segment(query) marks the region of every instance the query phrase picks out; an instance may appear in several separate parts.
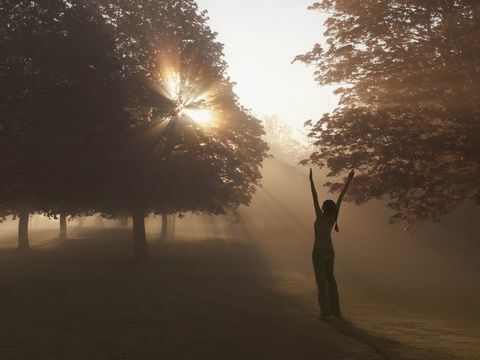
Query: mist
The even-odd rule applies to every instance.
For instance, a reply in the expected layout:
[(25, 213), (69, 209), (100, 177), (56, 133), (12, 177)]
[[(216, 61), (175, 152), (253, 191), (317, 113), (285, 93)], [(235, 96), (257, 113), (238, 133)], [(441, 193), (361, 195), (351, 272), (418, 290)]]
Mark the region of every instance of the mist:
[(480, 353), (480, 107), (480, 4), (472, 0), (306, 1), (115, 0), (111, 1), (19, 0), (0, 3), (0, 360), (100, 359), (244, 359), (477, 360)]
[[(480, 300), (480, 290), (478, 286), (480, 244), (477, 240), (480, 233), (480, 210), (472, 204), (465, 203), (437, 222), (418, 223), (411, 228), (389, 222), (392, 211), (388, 209), (386, 200), (376, 200), (360, 207), (350, 203), (344, 205), (339, 221), (340, 232), (333, 235), (337, 255), (338, 278), (341, 286), (358, 292), (377, 301), (403, 306), (410, 306), (419, 311), (426, 311), (449, 318), (471, 319), (480, 315), (477, 304)], [(269, 118), (265, 128), (272, 128), (272, 120), (276, 132), (265, 135), (270, 147), (269, 157), (263, 162), (262, 181), (249, 205), (224, 215), (210, 215), (206, 213), (188, 213), (168, 215), (168, 236), (162, 240), (162, 216), (148, 216), (145, 221), (149, 242), (155, 244), (167, 242), (168, 244), (213, 241), (232, 243), (248, 241), (258, 247), (271, 272), (304, 278), (310, 285), (314, 284), (311, 261), (311, 252), (313, 241), (313, 225), (315, 217), (307, 176), (308, 167), (300, 165), (299, 161), (309, 152), (310, 145), (299, 140), (292, 129), (275, 118)], [(71, 217), (67, 223), (69, 238), (82, 238), (93, 232), (132, 231), (132, 218), (112, 219), (98, 213), (89, 216)], [(59, 219), (33, 214), (30, 219), (31, 245), (39, 250), (58, 246)], [(15, 249), (18, 221), (11, 218), (1, 224), (0, 249)], [(321, 199), (335, 199), (335, 195), (322, 187), (318, 194)], [(319, 170), (314, 173), (319, 182), (327, 179), (327, 171)], [(297, 152), (284, 150), (288, 141), (296, 145)]]

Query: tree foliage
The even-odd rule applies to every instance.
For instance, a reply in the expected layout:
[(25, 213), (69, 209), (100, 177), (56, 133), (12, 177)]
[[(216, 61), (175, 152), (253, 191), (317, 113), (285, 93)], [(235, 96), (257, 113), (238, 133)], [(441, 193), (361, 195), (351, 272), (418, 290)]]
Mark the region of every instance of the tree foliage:
[(0, 8), (1, 23), (0, 30), (1, 36), (0, 45), (2, 56), (0, 60), (0, 105), (2, 116), (0, 120), (2, 187), (0, 199), (6, 211), (15, 214), (21, 209), (53, 216), (61, 212), (72, 215), (81, 211), (88, 211), (98, 205), (101, 179), (108, 167), (107, 148), (117, 147), (121, 141), (120, 130), (126, 125), (127, 113), (121, 108), (125, 106), (119, 87), (119, 81), (114, 75), (118, 68), (113, 41), (100, 15), (91, 9), (87, 2), (79, 1), (72, 3), (60, 0), (45, 2), (28, 1), (4, 2)]
[[(315, 76), (320, 85), (336, 84), (341, 98), (338, 108), (331, 114), (325, 114), (316, 124), (308, 123), (317, 148), (308, 161), (331, 170), (330, 176), (337, 176), (349, 168), (359, 169), (362, 175), (357, 177), (351, 194), (359, 204), (374, 198), (387, 197), (396, 213), (392, 219), (412, 222), (417, 220), (436, 219), (445, 214), (461, 202), (472, 199), (480, 204), (480, 146), (478, 140), (480, 126), (480, 3), (472, 0), (411, 0), (393, 1), (377, 0), (357, 1), (323, 0), (312, 5), (311, 9), (327, 12), (325, 45), (317, 45), (308, 53), (298, 56), (297, 60), (315, 65)], [(337, 183), (327, 183), (331, 190), (337, 190), (341, 186)]]
[[(248, 203), (260, 178), (259, 169), (268, 147), (261, 139), (263, 130), (258, 120), (239, 104), (231, 82), (226, 74), (227, 66), (223, 56), (223, 45), (216, 40), (216, 34), (207, 26), (207, 13), (199, 11), (195, 1), (131, 1), (119, 0), (106, 3), (100, 8), (115, 29), (118, 56), (122, 61), (129, 105), (135, 124), (130, 133), (130, 142), (122, 166), (126, 173), (121, 184), (128, 189), (129, 198), (123, 205), (130, 209), (139, 208), (144, 212), (171, 212), (204, 211), (221, 214), (227, 209)], [(181, 118), (175, 114), (176, 97), (187, 97), (191, 94), (211, 93), (205, 106), (212, 108), (215, 113), (215, 123), (207, 128), (203, 128), (186, 117)], [(166, 96), (164, 87), (172, 76), (177, 82), (177, 93)]]

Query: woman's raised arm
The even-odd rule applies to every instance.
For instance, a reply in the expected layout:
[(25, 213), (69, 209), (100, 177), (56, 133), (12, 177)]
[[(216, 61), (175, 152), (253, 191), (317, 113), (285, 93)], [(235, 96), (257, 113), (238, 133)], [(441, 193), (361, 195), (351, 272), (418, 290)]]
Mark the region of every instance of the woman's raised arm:
[(318, 196), (316, 191), (315, 186), (313, 179), (313, 175), (311, 167), (310, 169), (309, 178), (311, 187), (312, 197), (313, 199), (316, 216), (319, 217), (323, 215), (323, 213), (320, 207), (318, 200)]
[(344, 196), (347, 191), (352, 180), (355, 174), (354, 170), (351, 170), (351, 171), (348, 176), (347, 182), (345, 184), (343, 189), (338, 198), (336, 203), (337, 207), (337, 216), (340, 209), (341, 204)]

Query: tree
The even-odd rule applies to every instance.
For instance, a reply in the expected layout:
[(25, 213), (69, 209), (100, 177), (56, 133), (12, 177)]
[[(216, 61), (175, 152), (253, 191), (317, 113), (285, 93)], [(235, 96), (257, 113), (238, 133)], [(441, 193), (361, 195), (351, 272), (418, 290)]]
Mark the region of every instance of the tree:
[(19, 229), (18, 234), (19, 248), (25, 249), (29, 248), (28, 235), (28, 220), (30, 212), (36, 211), (39, 204), (39, 172), (42, 154), (41, 149), (42, 128), (41, 121), (37, 121), (36, 113), (42, 106), (42, 83), (49, 75), (38, 71), (41, 65), (40, 42), (47, 32), (43, 20), (53, 15), (47, 11), (41, 12), (37, 3), (23, 1), (17, 3), (9, 2), (2, 2), (0, 9), (1, 24), (0, 29), (0, 47), (1, 51), (0, 76), (1, 80), (0, 95), (0, 106), (2, 115), (0, 130), (0, 151), (2, 172), (0, 201), (5, 214), (12, 214), (19, 218)]
[[(118, 175), (114, 176), (116, 186), (111, 189), (108, 213), (129, 211), (133, 220), (133, 235), (136, 257), (145, 257), (147, 253), (144, 219), (146, 214), (197, 212), (222, 213), (241, 204), (248, 204), (261, 176), (259, 169), (268, 148), (262, 139), (263, 130), (259, 121), (240, 105), (226, 72), (227, 67), (223, 55), (223, 46), (208, 26), (206, 12), (199, 12), (195, 1), (161, 1), (144, 0), (136, 1), (119, 0), (105, 2), (100, 10), (115, 30), (118, 58), (122, 59), (124, 84), (123, 89), (129, 101), (128, 108), (134, 120), (125, 149), (112, 162), (117, 163)], [(206, 128), (200, 122), (207, 112), (215, 122)]]
[(176, 216), (178, 215), (174, 214), (162, 213), (161, 216), (161, 226), (160, 241), (165, 242), (174, 240), (175, 234), (175, 230)]
[[(328, 12), (329, 16), (325, 23), (326, 46), (317, 45), (309, 52), (295, 59), (315, 65), (315, 77), (320, 84), (336, 84), (340, 86), (337, 91), (341, 96), (339, 107), (331, 114), (325, 114), (315, 125), (308, 121), (317, 149), (307, 161), (331, 169), (330, 176), (337, 176), (347, 169), (360, 169), (361, 175), (356, 180), (350, 196), (360, 204), (374, 198), (389, 197), (389, 206), (397, 212), (391, 219), (411, 223), (417, 220), (437, 219), (465, 200), (474, 200), (480, 205), (480, 146), (477, 138), (480, 131), (480, 3), (472, 0), (458, 0), (356, 1), (324, 0), (311, 5), (311, 9)], [(329, 182), (327, 186), (334, 191), (339, 189), (341, 183)]]
[(121, 73), (120, 63), (116, 56), (115, 42), (110, 30), (96, 7), (83, 0), (70, 5), (64, 2), (66, 7), (60, 18), (56, 23), (57, 29), (62, 31), (63, 36), (52, 45), (52, 49), (43, 49), (50, 69), (43, 69), (55, 74), (59, 85), (53, 85), (50, 99), (52, 107), (56, 107), (56, 116), (49, 119), (52, 137), (49, 142), (49, 161), (42, 168), (42, 178), (47, 180), (42, 185), (44, 200), (43, 212), (52, 217), (59, 213), (60, 225), (60, 239), (66, 239), (66, 221), (68, 216), (72, 217), (81, 214), (90, 214), (103, 205), (102, 198), (109, 181), (111, 152), (120, 152), (125, 140), (125, 129), (129, 124), (130, 118), (125, 109), (126, 101), (121, 89)]
[(296, 134), (294, 130), (289, 125), (282, 121), (276, 116), (268, 116), (263, 119), (263, 123), (265, 130), (265, 140), (269, 145), (272, 156), (282, 161), (286, 161), (296, 165), (308, 156), (312, 149), (310, 144), (302, 142), (301, 139), (305, 136), (302, 134)]
[(121, 133), (128, 120), (116, 75), (119, 71), (113, 40), (106, 29), (103, 18), (86, 2), (80, 1), (73, 3), (60, 0), (46, 2), (32, 1), (4, 2), (0, 8), (1, 26), (1, 47), (0, 77), (2, 81), (0, 106), (2, 113), (0, 136), (2, 175), (0, 197), (5, 212), (19, 215), (19, 247), (28, 247), (28, 212), (38, 212), (55, 217), (60, 213), (61, 227), (60, 237), (66, 237), (66, 216), (94, 209), (102, 197), (102, 185), (109, 167), (108, 151), (114, 151), (122, 141)]

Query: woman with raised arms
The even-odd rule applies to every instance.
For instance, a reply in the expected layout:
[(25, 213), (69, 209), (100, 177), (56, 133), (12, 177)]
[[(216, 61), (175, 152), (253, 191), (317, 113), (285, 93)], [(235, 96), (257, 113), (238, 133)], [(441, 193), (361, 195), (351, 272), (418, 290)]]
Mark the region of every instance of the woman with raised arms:
[(316, 217), (314, 228), (315, 238), (312, 257), (318, 294), (318, 303), (320, 307), (320, 319), (323, 320), (331, 315), (341, 318), (339, 299), (336, 281), (334, 275), (334, 264), (335, 254), (332, 242), (331, 233), (334, 226), (337, 232), (339, 231), (337, 222), (340, 208), (343, 198), (354, 176), (354, 170), (350, 172), (346, 183), (336, 202), (332, 200), (325, 200), (320, 208), (313, 178), (312, 170), (311, 168), (309, 176)]

